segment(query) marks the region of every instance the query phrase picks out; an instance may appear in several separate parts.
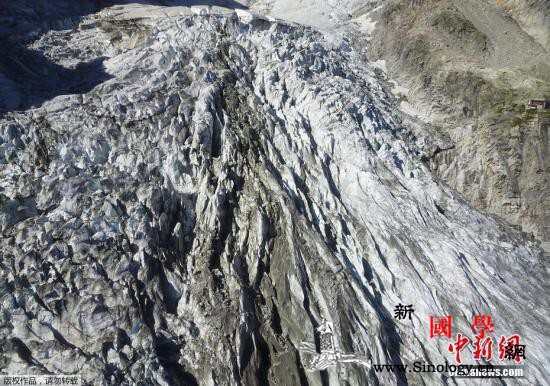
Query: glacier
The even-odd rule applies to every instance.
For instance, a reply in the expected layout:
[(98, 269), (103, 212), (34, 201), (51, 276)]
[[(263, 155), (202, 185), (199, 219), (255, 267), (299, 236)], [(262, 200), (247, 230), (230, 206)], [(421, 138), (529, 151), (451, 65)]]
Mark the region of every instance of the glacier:
[[(545, 347), (548, 335), (547, 258), (535, 242), (506, 224), (475, 209), (432, 174), (420, 159), (432, 151), (433, 138), (407, 126), (371, 67), (366, 65), (352, 40), (309, 27), (257, 15), (251, 11), (212, 10), (196, 13), (184, 7), (132, 18), (108, 9), (84, 17), (73, 29), (49, 30), (28, 47), (68, 71), (100, 59), (106, 75), (89, 90), (70, 90), (24, 110), (7, 109), (0, 118), (0, 238), (1, 366), (3, 373), (79, 373), (89, 384), (198, 385), (391, 384), (503, 384), (499, 381), (446, 379), (438, 373), (376, 373), (365, 366), (345, 364), (319, 372), (306, 372), (304, 359), (298, 348), (301, 341), (315, 341), (315, 330), (326, 317), (343, 351), (361, 353), (374, 363), (409, 363), (420, 359), (438, 364), (452, 359), (447, 340), (429, 339), (427, 327), (431, 315), (453, 315), (454, 331), (469, 331), (474, 315), (490, 314), (500, 335), (520, 334), (526, 346), (528, 372), (525, 380), (505, 380), (506, 384), (546, 384), (550, 382), (545, 366), (550, 357)], [(396, 304), (414, 304), (413, 320), (397, 321), (392, 314)]]

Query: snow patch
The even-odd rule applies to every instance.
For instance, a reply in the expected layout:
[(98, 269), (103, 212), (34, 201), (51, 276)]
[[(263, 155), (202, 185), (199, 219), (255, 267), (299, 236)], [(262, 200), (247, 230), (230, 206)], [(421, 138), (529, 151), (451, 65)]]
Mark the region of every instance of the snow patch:
[(379, 69), (385, 73), (387, 73), (387, 70), (386, 61), (381, 59), (379, 60), (378, 60), (371, 62), (371, 65), (375, 68)]
[(388, 82), (392, 84), (392, 90), (391, 88), (392, 93), (398, 96), (407, 96), (409, 92), (409, 89), (400, 85), (398, 82), (392, 79)]
[(366, 35), (366, 39), (368, 40), (370, 39), (370, 35), (375, 31), (376, 27), (377, 21), (373, 21), (368, 15), (362, 15), (354, 20), (354, 21), (357, 25), (360, 32), (364, 33)]
[(249, 23), (254, 20), (254, 15), (251, 13), (247, 11), (240, 9), (236, 9), (235, 12), (240, 20), (245, 23)]

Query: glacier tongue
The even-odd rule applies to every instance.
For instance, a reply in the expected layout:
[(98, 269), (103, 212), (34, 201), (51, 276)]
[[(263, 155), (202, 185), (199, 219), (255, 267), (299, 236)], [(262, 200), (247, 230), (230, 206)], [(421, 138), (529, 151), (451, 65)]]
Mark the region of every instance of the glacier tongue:
[[(342, 365), (322, 373), (304, 371), (298, 347), (302, 340), (312, 341), (323, 316), (333, 323), (335, 337), (344, 351), (364, 354), (375, 363), (410, 363), (420, 359), (438, 364), (453, 360), (446, 340), (428, 339), (429, 315), (454, 315), (454, 330), (469, 333), (474, 314), (490, 314), (501, 335), (520, 334), (527, 346), (528, 381), (537, 385), (550, 382), (544, 366), (550, 357), (543, 346), (548, 333), (547, 271), (540, 251), (530, 240), (476, 210), (431, 175), (420, 160), (424, 141), (402, 126), (383, 89), (347, 40), (328, 39), (310, 28), (241, 15), (177, 15), (124, 23), (124, 32), (109, 44), (109, 20), (105, 16), (71, 33), (70, 40), (88, 55), (106, 56), (105, 69), (112, 78), (84, 94), (59, 96), (30, 111), (8, 113), (0, 119), (1, 281), (2, 320), (0, 336), (7, 350), (0, 355), (5, 373), (78, 372), (89, 382), (112, 384), (361, 384), (431, 384), (443, 382), (440, 374), (376, 373), (358, 365)], [(51, 31), (33, 45), (66, 67), (80, 56), (63, 44), (45, 43), (68, 36)], [(413, 320), (400, 322), (392, 317), (397, 303), (414, 304)]]

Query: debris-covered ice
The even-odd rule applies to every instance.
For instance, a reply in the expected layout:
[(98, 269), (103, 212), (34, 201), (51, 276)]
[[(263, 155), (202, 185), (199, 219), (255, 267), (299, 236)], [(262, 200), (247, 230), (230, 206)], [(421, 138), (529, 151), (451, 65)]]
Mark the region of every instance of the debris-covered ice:
[[(86, 54), (103, 60), (106, 78), (88, 91), (57, 96), (34, 109), (5, 113), (0, 120), (0, 314), (1, 370), (7, 374), (77, 373), (93, 384), (128, 384), (159, 385), (432, 384), (442, 382), (442, 374), (375, 373), (367, 366), (348, 364), (321, 372), (307, 372), (298, 348), (301, 341), (312, 341), (323, 316), (328, 319), (342, 352), (363, 354), (373, 363), (407, 363), (420, 359), (439, 364), (451, 359), (447, 341), (428, 338), (429, 315), (455, 315), (456, 331), (468, 331), (473, 315), (489, 313), (502, 335), (520, 333), (527, 345), (528, 380), (533, 384), (549, 383), (545, 343), (548, 333), (547, 273), (540, 250), (520, 234), (477, 211), (430, 174), (420, 160), (424, 152), (419, 140), (400, 124), (382, 87), (346, 40), (328, 40), (310, 28), (264, 19), (242, 10), (237, 14), (176, 14), (115, 24), (106, 13), (87, 18), (72, 31), (51, 31), (34, 43), (34, 49), (62, 67)], [(413, 320), (401, 323), (391, 316), (397, 303), (415, 304)]]

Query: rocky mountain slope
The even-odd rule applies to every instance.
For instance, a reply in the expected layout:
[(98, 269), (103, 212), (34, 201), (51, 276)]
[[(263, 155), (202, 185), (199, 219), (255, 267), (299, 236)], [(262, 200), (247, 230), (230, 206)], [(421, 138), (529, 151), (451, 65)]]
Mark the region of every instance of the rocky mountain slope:
[[(387, 76), (400, 84), (403, 110), (421, 119), (420, 126), (431, 125), (434, 133), (442, 138), (443, 144), (427, 161), (434, 172), (451, 186), (461, 192), (470, 203), (487, 212), (497, 215), (536, 237), (548, 251), (550, 247), (550, 174), (548, 132), (550, 125), (550, 112), (537, 114), (524, 108), (530, 98), (550, 98), (550, 51), (547, 46), (550, 35), (550, 9), (546, 1), (490, 1), (470, 0), (462, 2), (393, 0), (381, 3), (381, 7), (367, 14), (377, 26), (367, 40), (370, 56), (387, 63)], [(362, 10), (368, 12), (376, 8), (376, 3)]]
[[(352, 39), (300, 25), (256, 17), (227, 9), (158, 8), (143, 5), (110, 7), (81, 13), (73, 26), (49, 20), (44, 31), (29, 39), (28, 30), (8, 40), (68, 83), (52, 82), (38, 72), (42, 67), (23, 62), (36, 77), (14, 79), (13, 61), (0, 68), (19, 100), (15, 106), (6, 97), (0, 121), (0, 319), (0, 370), (4, 374), (79, 373), (88, 384), (205, 385), (461, 384), (438, 373), (379, 373), (355, 363), (306, 373), (304, 356), (298, 349), (301, 340), (312, 341), (323, 317), (334, 323), (336, 340), (345, 352), (362, 353), (374, 363), (411, 363), (418, 359), (438, 364), (453, 360), (446, 341), (428, 338), (429, 315), (454, 315), (455, 331), (469, 332), (473, 314), (490, 313), (501, 335), (521, 334), (527, 346), (527, 377), (523, 383), (542, 384), (550, 382), (544, 367), (549, 358), (544, 344), (548, 334), (547, 261), (535, 242), (508, 225), (475, 209), (425, 165), (439, 139), (404, 122), (391, 97)], [(413, 320), (398, 321), (391, 315), (396, 304), (414, 304)], [(478, 379), (467, 384), (489, 384)]]
[(548, 2), (544, 0), (496, 0), (497, 5), (516, 20), (521, 27), (534, 39), (539, 43), (548, 51), (550, 51), (550, 12)]

